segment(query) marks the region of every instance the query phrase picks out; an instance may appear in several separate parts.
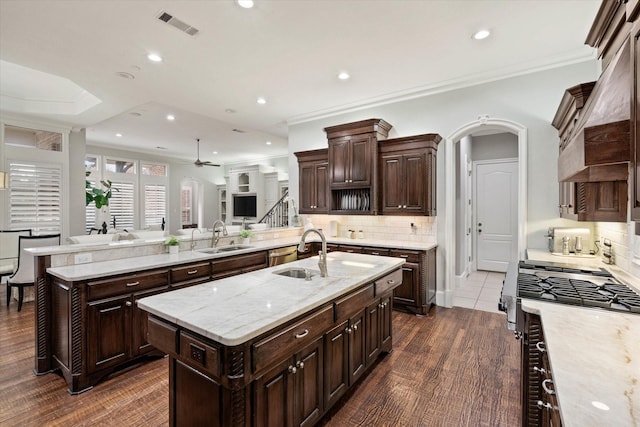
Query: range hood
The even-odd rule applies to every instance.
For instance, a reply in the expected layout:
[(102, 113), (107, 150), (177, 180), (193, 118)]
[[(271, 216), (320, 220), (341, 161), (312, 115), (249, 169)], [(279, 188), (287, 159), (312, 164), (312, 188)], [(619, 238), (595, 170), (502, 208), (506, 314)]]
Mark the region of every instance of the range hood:
[[(630, 119), (631, 106), (630, 99), (631, 76), (630, 71), (630, 45), (628, 40), (608, 65), (592, 89), (586, 83), (582, 88), (590, 92), (579, 116), (575, 118), (570, 138), (561, 148), (558, 160), (558, 180), (566, 182), (582, 182), (627, 181), (629, 174), (629, 162), (631, 158)], [(577, 86), (564, 93), (563, 104), (567, 104), (567, 97), (573, 97), (575, 103), (579, 103), (585, 93), (575, 91)], [(566, 120), (559, 110), (554, 119), (553, 125), (560, 130), (567, 126)]]

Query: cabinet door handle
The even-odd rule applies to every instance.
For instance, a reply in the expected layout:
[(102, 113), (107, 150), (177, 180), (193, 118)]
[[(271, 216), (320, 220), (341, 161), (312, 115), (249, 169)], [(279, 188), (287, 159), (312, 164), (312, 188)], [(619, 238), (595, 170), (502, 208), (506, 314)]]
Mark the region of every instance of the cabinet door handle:
[(544, 342), (542, 341), (540, 341), (536, 343), (536, 349), (541, 352), (546, 352), (546, 347)]
[(303, 361), (299, 361), (296, 363), (296, 367), (300, 369), (303, 369), (304, 367), (304, 363)]
[(353, 325), (353, 331), (357, 331), (358, 328), (357, 325)]
[(348, 326), (345, 330), (345, 331), (347, 334), (351, 334), (352, 333), (352, 329), (349, 327)]
[(384, 304), (380, 303), (379, 302), (378, 306), (380, 309), (384, 308)]
[(296, 373), (297, 369), (295, 366), (290, 365), (288, 368), (288, 372), (294, 374)]
[(402, 205), (398, 205), (398, 209), (401, 209), (402, 207)]
[(400, 255), (401, 258), (408, 258), (408, 255)]
[(387, 280), (387, 284), (391, 285), (395, 284), (395, 281), (390, 279), (391, 280)]
[(187, 274), (190, 275), (196, 274), (198, 271), (196, 268), (195, 270), (187, 271)]
[(127, 282), (126, 287), (133, 287), (139, 285), (139, 281), (137, 281), (135, 282), (128, 283)]
[(554, 395), (555, 393), (555, 391), (551, 388), (549, 387), (550, 383), (551, 385), (553, 384), (553, 380), (551, 379), (546, 379), (542, 382), (542, 386), (545, 392), (550, 395)]
[(375, 255), (380, 255), (379, 252), (373, 252), (370, 254)]
[(131, 301), (127, 301), (126, 303), (125, 301), (125, 306), (129, 307), (133, 306), (132, 305)]
[(403, 205), (403, 208), (406, 209), (407, 207), (407, 205)]
[(298, 339), (302, 338), (308, 335), (309, 331), (308, 329), (305, 329), (303, 332), (295, 335), (295, 338)]

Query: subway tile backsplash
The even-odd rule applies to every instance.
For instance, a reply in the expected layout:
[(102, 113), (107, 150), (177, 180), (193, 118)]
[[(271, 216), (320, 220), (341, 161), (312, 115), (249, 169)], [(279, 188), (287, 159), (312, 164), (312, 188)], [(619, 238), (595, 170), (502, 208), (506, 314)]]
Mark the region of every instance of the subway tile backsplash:
[(608, 238), (613, 246), (611, 247), (614, 259), (614, 264), (621, 269), (633, 276), (640, 279), (640, 236), (635, 235), (635, 222), (625, 223), (601, 222), (595, 223), (594, 234), (594, 240), (600, 240), (600, 250), (599, 254), (602, 258), (602, 250), (604, 249), (603, 240)]
[(397, 240), (417, 242), (437, 242), (437, 217), (413, 216), (382, 216), (360, 215), (305, 215), (304, 220), (311, 223), (314, 227), (322, 229), (325, 235), (329, 236), (330, 228), (330, 221), (338, 221), (337, 237), (349, 237), (349, 230), (354, 230), (357, 234), (361, 229), (365, 239), (374, 239)]

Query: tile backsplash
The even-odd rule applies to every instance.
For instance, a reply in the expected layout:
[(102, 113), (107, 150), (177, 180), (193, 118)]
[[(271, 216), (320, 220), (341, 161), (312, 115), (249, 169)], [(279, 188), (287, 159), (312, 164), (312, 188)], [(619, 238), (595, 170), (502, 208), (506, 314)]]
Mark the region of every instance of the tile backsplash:
[(602, 252), (604, 248), (603, 242), (605, 238), (611, 241), (612, 254), (614, 258), (614, 264), (636, 278), (640, 278), (640, 236), (635, 236), (635, 222), (624, 223), (600, 222), (595, 224), (594, 233), (594, 240), (600, 240), (600, 250), (599, 255), (602, 256)]
[(306, 225), (310, 221), (313, 227), (322, 229), (325, 235), (330, 236), (330, 221), (337, 221), (337, 237), (349, 237), (349, 230), (353, 230), (358, 234), (361, 230), (363, 235), (358, 238), (389, 240), (397, 240), (419, 242), (437, 242), (437, 218), (422, 216), (382, 216), (360, 215), (302, 215)]

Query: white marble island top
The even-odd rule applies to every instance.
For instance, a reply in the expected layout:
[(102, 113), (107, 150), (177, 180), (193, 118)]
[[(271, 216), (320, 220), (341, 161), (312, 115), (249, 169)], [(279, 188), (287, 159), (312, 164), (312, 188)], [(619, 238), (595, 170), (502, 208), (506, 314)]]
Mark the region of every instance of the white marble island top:
[(601, 309), (587, 308), (527, 299), (522, 299), (522, 307), (524, 311), (540, 315), (553, 378), (564, 427), (610, 426), (640, 426), (640, 315), (615, 312)]
[[(140, 299), (137, 303), (139, 307), (161, 318), (225, 345), (238, 345), (274, 328), (385, 274), (399, 268), (405, 261), (400, 258), (334, 252), (327, 255), (328, 278), (320, 277), (317, 264), (318, 256), (294, 262), (149, 297)], [(281, 276), (272, 273), (293, 267), (307, 268), (315, 273), (311, 281)]]

